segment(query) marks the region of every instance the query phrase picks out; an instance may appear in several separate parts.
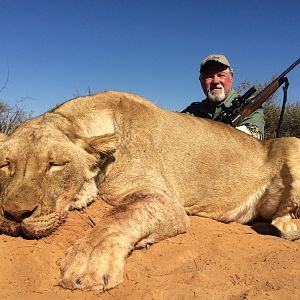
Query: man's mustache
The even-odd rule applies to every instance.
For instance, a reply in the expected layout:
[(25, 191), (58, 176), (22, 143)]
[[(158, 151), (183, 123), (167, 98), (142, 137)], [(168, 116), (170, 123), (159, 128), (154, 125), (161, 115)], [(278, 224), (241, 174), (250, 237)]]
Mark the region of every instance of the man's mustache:
[(208, 92), (210, 92), (214, 90), (215, 89), (221, 89), (223, 92), (224, 88), (222, 85), (213, 85), (209, 87)]

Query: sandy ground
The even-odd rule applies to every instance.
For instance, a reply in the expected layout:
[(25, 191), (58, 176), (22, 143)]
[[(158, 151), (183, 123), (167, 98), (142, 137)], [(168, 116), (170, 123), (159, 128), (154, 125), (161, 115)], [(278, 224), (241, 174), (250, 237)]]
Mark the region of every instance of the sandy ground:
[(276, 237), (258, 234), (250, 227), (234, 223), (230, 224), (223, 224), (212, 220), (195, 217), (191, 217), (191, 227), (187, 233), (166, 240), (152, 246), (148, 249), (134, 251), (127, 261), (125, 278), (121, 285), (102, 294), (92, 292), (72, 291), (63, 289), (59, 285), (59, 263), (67, 248), (78, 238), (91, 228), (90, 222), (87, 216), (91, 216), (95, 220), (100, 217), (105, 208), (98, 202), (93, 204), (87, 209), (87, 213), (71, 212), (67, 222), (56, 231), (52, 236), (38, 240), (28, 240), (1, 235), (0, 240), (1, 265), (0, 286), (0, 299), (22, 299), (27, 300), (44, 299), (78, 299), (82, 300), (105, 299), (260, 299), (300, 299), (300, 241), (291, 242)]

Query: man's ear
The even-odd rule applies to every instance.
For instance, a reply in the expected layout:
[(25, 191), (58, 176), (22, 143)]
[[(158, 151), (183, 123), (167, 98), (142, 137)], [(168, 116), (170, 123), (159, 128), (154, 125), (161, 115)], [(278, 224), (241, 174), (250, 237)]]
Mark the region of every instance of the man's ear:
[(88, 138), (84, 138), (80, 139), (80, 142), (77, 139), (76, 143), (79, 143), (87, 152), (92, 153), (100, 153), (108, 155), (112, 154), (116, 151), (117, 147), (118, 139), (118, 135), (114, 133), (112, 134), (106, 134), (101, 136), (97, 136)]

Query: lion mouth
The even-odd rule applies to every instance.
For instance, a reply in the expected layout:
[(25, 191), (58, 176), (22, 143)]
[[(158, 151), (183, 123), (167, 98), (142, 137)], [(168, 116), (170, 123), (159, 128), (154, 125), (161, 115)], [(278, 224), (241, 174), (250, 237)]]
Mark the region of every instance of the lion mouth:
[(0, 219), (0, 232), (7, 235), (14, 236), (14, 237), (18, 236), (29, 239), (37, 239), (51, 235), (58, 227), (64, 223), (67, 217), (67, 211), (58, 214), (54, 213), (44, 216), (33, 218), (29, 218), (25, 219), (21, 222), (13, 221), (1, 216)]

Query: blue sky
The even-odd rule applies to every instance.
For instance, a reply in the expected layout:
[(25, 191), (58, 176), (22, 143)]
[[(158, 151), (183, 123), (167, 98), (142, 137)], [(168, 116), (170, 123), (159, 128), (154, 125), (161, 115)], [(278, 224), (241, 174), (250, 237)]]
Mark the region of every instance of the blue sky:
[[(88, 91), (95, 92), (112, 89), (136, 93), (147, 98), (163, 108), (173, 110), (181, 110), (193, 101), (202, 99), (203, 95), (198, 79), (200, 60), (211, 53), (224, 53), (230, 61), (235, 73), (235, 85), (244, 80), (264, 82), (279, 74), (289, 65), (300, 57), (300, 1), (296, 0), (277, 1), (273, 0), (228, 1), (172, 0), (97, 0), (0, 0), (0, 87), (5, 82), (9, 68), (9, 80), (5, 88), (0, 94), (0, 98), (11, 105), (18, 103), (35, 115), (42, 113), (54, 106), (78, 95), (86, 95)], [(300, 65), (290, 73), (289, 101), (300, 101)]]

